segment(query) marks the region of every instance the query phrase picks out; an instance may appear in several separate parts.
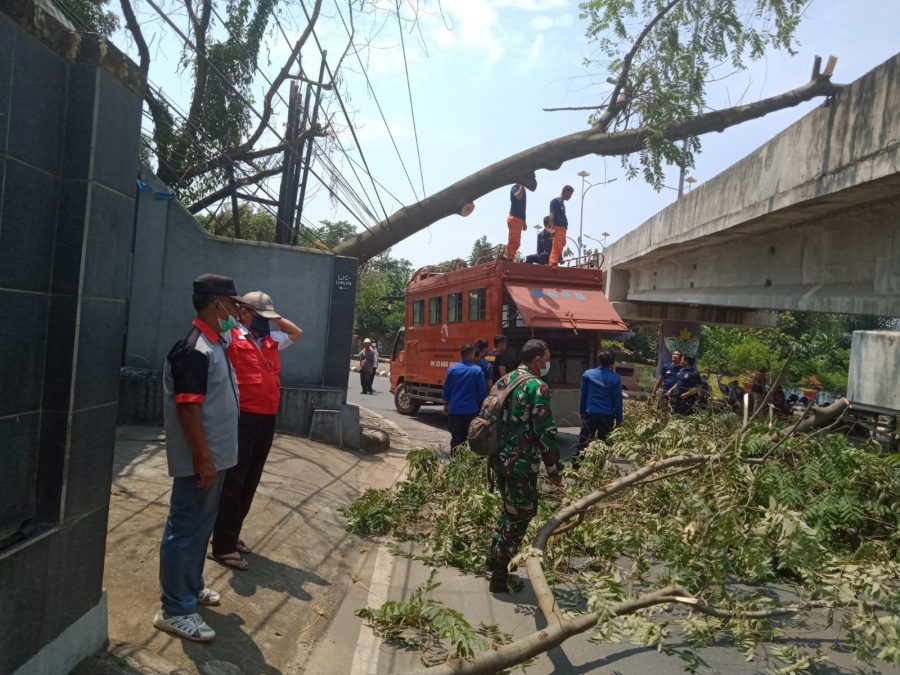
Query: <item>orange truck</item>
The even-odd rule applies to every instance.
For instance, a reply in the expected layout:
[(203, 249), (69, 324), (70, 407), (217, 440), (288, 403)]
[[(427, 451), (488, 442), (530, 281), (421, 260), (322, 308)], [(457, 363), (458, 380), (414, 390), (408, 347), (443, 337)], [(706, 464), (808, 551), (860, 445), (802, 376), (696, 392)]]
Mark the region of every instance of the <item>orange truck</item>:
[(422, 405), (441, 405), (444, 380), (448, 367), (460, 358), (459, 351), (462, 345), (483, 337), (491, 343), (496, 334), (507, 336), (510, 354), (514, 357), (527, 340), (535, 337), (547, 342), (551, 352), (551, 369), (546, 379), (551, 386), (554, 412), (559, 426), (577, 426), (581, 376), (585, 369), (593, 366), (602, 339), (623, 339), (629, 330), (603, 293), (602, 272), (598, 267), (555, 267), (493, 259), (486, 263), (449, 271), (437, 271), (432, 267), (425, 267), (415, 272), (407, 285), (405, 325), (398, 334), (391, 354), (391, 386), (396, 408), (401, 414), (414, 415)]

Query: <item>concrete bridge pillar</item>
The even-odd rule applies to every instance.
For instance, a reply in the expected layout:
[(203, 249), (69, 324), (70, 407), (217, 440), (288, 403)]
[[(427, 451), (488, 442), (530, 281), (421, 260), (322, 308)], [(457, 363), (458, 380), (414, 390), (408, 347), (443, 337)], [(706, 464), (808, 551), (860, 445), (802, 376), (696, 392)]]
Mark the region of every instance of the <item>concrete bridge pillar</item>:
[(658, 367), (670, 362), (672, 352), (677, 350), (686, 355), (698, 356), (701, 324), (696, 322), (671, 320), (661, 321), (660, 339), (658, 355)]

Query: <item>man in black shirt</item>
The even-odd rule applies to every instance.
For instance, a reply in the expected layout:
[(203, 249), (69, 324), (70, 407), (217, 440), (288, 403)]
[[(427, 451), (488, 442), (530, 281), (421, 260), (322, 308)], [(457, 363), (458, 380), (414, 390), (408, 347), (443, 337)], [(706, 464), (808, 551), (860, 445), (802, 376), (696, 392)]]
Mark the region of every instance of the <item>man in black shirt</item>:
[(537, 240), (537, 252), (526, 257), (525, 262), (535, 264), (540, 264), (544, 265), (548, 264), (553, 242), (554, 234), (553, 228), (549, 226), (550, 216), (545, 216), (543, 222), (545, 227), (538, 233)]
[(496, 383), (501, 377), (505, 375), (516, 367), (516, 361), (507, 353), (507, 338), (503, 335), (497, 335), (493, 338), (494, 350), (485, 356), (485, 360), (491, 364), (493, 371), (492, 382)]
[(698, 395), (703, 387), (703, 382), (695, 367), (695, 357), (688, 355), (682, 355), (682, 367), (678, 373), (675, 385), (669, 389), (668, 393), (671, 400), (673, 413), (683, 415), (692, 415), (699, 397)]

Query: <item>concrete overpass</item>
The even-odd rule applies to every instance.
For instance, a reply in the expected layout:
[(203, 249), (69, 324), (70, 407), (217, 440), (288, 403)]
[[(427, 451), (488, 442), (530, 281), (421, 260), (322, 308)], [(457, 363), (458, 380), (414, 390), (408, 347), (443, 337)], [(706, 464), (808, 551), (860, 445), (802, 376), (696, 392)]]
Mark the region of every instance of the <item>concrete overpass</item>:
[(608, 296), (625, 319), (678, 320), (728, 324), (770, 325), (776, 309), (900, 316), (900, 53), (861, 78), (745, 158), (662, 211), (605, 249)]

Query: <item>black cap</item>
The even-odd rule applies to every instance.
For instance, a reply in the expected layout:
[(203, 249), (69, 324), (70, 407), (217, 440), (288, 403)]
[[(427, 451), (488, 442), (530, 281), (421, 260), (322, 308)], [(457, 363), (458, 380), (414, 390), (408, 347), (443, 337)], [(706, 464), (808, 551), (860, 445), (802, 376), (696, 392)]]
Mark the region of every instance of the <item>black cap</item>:
[(197, 294), (221, 296), (227, 296), (234, 300), (242, 304), (246, 303), (243, 299), (237, 292), (233, 279), (222, 275), (214, 274), (202, 274), (193, 281), (193, 292)]

